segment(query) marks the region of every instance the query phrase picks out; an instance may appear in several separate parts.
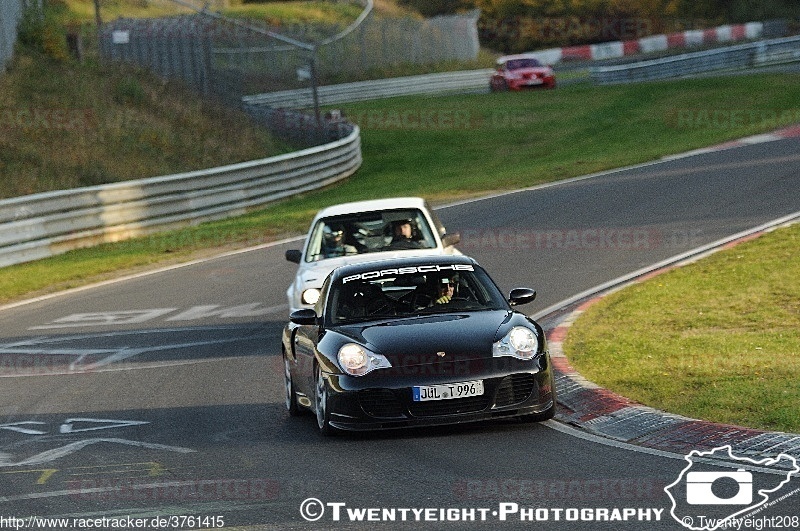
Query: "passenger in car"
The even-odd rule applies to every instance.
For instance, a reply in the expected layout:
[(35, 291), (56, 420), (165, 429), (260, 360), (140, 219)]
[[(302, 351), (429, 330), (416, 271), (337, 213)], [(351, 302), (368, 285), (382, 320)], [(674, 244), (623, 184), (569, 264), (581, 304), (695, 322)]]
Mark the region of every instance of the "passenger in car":
[(323, 226), (323, 239), (321, 249), (322, 255), (327, 258), (356, 254), (359, 253), (355, 247), (344, 242), (344, 228), (338, 224), (332, 224)]

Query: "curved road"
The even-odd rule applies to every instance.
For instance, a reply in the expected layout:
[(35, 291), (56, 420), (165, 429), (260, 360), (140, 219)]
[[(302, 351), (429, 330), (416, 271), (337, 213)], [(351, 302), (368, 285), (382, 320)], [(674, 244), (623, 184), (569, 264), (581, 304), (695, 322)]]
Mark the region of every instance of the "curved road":
[[(514, 511), (503, 521), (494, 513), (502, 503), (516, 503), (559, 529), (682, 529), (669, 515), (670, 501), (662, 488), (676, 479), (686, 464), (681, 455), (662, 454), (578, 436), (576, 430), (554, 423), (532, 426), (509, 423), (322, 438), (311, 418), (290, 419), (284, 411), (279, 340), (287, 309), (283, 293), (295, 271), (282, 255), (292, 242), (235, 254), (0, 310), (0, 476), (0, 515), (22, 517), (32, 514), (73, 518), (182, 516), (222, 516), (226, 528), (259, 524), (267, 528), (348, 528), (357, 525), (332, 519), (332, 506), (317, 524), (303, 521), (298, 508), (306, 497), (353, 507), (488, 509), (474, 513), (470, 526), (531, 527)], [(505, 291), (520, 284), (537, 288), (540, 298), (526, 309), (531, 314), (588, 288), (704, 244), (800, 210), (800, 139), (788, 139), (672, 160), (451, 206), (438, 211), (446, 226), (463, 234), (461, 249), (486, 266)], [(621, 521), (594, 522), (557, 509), (602, 508), (642, 511)], [(406, 527), (455, 528), (465, 524), (430, 521)], [(778, 505), (761, 514), (797, 514), (797, 497), (786, 512)], [(756, 484), (772, 476), (756, 473)], [(385, 528), (403, 527), (397, 521), (384, 524)], [(426, 519), (441, 520), (442, 514), (433, 512)]]

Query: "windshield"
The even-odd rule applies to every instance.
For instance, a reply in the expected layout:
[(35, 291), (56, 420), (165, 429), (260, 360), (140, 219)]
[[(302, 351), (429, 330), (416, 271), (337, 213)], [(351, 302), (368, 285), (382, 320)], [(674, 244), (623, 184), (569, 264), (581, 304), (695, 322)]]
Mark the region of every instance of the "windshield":
[(437, 248), (436, 242), (429, 224), (422, 212), (416, 209), (403, 209), (386, 211), (362, 213), (319, 220), (313, 229), (309, 240), (305, 258), (305, 262), (313, 262), (334, 257), (375, 252)]
[(508, 304), (496, 286), (480, 268), (465, 264), (449, 265), (434, 265), (405, 267), (375, 271), (344, 277), (330, 287), (328, 302), (328, 315), (331, 323), (337, 324), (368, 321), (378, 319), (411, 317), (439, 313), (508, 309)]
[(524, 68), (533, 68), (542, 66), (540, 62), (536, 59), (532, 58), (526, 58), (522, 59), (516, 59), (507, 61), (506, 66), (508, 70), (512, 70)]

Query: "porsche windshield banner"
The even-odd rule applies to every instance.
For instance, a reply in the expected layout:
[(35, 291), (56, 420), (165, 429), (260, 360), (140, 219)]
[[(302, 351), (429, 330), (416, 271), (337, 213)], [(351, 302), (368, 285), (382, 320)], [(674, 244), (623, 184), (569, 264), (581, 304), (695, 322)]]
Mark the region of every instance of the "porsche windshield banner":
[(428, 265), (412, 266), (407, 267), (393, 268), (372, 271), (346, 276), (342, 280), (342, 284), (356, 280), (369, 280), (386, 277), (392, 277), (401, 275), (421, 273), (431, 273), (443, 271), (474, 271), (473, 265), (468, 264), (432, 264)]

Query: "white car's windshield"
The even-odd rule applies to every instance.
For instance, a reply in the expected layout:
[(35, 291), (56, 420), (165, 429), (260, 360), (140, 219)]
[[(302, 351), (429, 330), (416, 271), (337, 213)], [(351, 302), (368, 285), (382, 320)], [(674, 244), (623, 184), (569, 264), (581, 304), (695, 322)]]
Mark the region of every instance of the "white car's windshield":
[(422, 212), (416, 209), (404, 209), (363, 213), (320, 219), (311, 232), (305, 257), (307, 263), (335, 257), (383, 251), (394, 251), (436, 248), (436, 242), (430, 226)]

